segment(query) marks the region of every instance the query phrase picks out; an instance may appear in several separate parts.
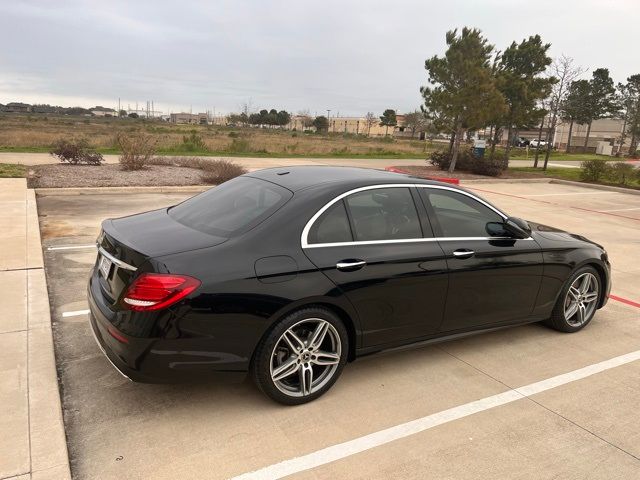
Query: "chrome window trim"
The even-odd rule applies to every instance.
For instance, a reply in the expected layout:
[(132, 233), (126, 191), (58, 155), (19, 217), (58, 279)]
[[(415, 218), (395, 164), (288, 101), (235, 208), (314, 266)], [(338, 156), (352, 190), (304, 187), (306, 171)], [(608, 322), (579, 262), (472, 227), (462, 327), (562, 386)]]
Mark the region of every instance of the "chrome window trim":
[(530, 237), (525, 239), (516, 239), (509, 237), (442, 237), (381, 240), (342, 242), (309, 244), (307, 240), (310, 229), (318, 218), (335, 203), (352, 194), (369, 190), (389, 188), (426, 188), (452, 191), (469, 197), (487, 207), (496, 213), (505, 221), (507, 215), (490, 204), (476, 196), (466, 191), (441, 185), (411, 184), (406, 183), (404, 184), (387, 184), (373, 185), (356, 188), (339, 195), (330, 201), (314, 214), (306, 224), (302, 232), (301, 239), (301, 245), (303, 249), (308, 248), (317, 248), (324, 247), (386, 244), (421, 242), (448, 241), (472, 241), (476, 240), (480, 241), (493, 240), (534, 240)]
[(109, 253), (102, 247), (100, 246), (98, 249), (99, 253), (108, 259), (120, 268), (121, 268), (132, 271), (136, 271), (138, 269), (115, 257)]

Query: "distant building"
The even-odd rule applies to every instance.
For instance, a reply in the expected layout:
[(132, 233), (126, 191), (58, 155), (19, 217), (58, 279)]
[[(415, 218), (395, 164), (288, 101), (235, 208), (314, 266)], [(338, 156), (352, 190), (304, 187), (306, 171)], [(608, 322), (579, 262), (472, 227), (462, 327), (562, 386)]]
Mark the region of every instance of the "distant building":
[(170, 122), (178, 124), (209, 124), (209, 119), (207, 113), (199, 113), (195, 114), (189, 113), (170, 113)]
[(97, 106), (90, 110), (92, 115), (96, 116), (103, 117), (117, 116), (117, 111), (111, 108), (106, 108), (101, 106)]
[[(572, 129), (569, 121), (558, 121), (552, 141), (554, 148), (566, 152), (568, 142), (570, 152), (581, 152), (594, 153), (609, 152), (609, 149), (602, 149), (602, 142), (608, 143), (611, 147), (610, 154), (615, 155), (619, 149), (623, 153), (627, 153), (631, 142), (631, 136), (627, 135), (624, 144), (620, 146), (624, 125), (624, 120), (613, 118), (605, 118), (592, 121), (588, 143), (585, 149), (585, 143), (588, 126), (574, 123)], [(537, 139), (539, 134), (539, 127), (529, 130), (514, 130), (513, 134), (518, 137), (530, 140)], [(489, 138), (490, 128), (478, 132), (479, 138)], [(542, 130), (542, 139), (544, 140), (550, 127), (545, 120)], [(503, 129), (500, 142), (503, 146), (507, 144), (507, 130)], [(571, 139), (569, 143), (569, 131), (571, 127)]]
[(31, 105), (25, 103), (17, 102), (10, 102), (4, 106), (4, 111), (11, 113), (31, 113)]

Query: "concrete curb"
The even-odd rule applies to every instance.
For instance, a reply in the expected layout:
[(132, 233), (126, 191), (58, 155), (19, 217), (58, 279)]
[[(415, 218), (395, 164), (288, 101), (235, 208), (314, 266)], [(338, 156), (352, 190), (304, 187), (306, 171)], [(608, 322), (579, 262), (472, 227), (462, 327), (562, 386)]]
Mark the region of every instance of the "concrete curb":
[(496, 178), (489, 179), (461, 179), (461, 183), (465, 184), (470, 183), (476, 184), (491, 183), (551, 183), (551, 179), (547, 178), (524, 178), (520, 179), (514, 178), (508, 178), (504, 179)]
[(208, 190), (215, 185), (196, 185), (194, 186), (144, 186), (122, 187), (83, 187), (61, 188), (39, 188), (35, 189), (35, 195), (40, 196), (94, 195), (123, 194), (167, 193), (199, 193)]
[(28, 370), (29, 430), (31, 450), (31, 478), (54, 478), (63, 480), (71, 478), (69, 461), (57, 374), (49, 301), (43, 258), (35, 192), (27, 189), (27, 266), (34, 269), (27, 271), (28, 286), (27, 303), (28, 331)]

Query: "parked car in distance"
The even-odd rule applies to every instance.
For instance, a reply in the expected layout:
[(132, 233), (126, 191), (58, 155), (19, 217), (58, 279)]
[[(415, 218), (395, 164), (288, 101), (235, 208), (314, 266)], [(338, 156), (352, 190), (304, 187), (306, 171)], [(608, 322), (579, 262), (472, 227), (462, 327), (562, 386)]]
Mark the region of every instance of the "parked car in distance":
[(530, 140), (527, 139), (522, 137), (518, 137), (515, 141), (514, 144), (515, 146), (520, 147), (525, 147), (529, 145), (530, 144)]
[(219, 378), (242, 379), (249, 375), (263, 392), (276, 401), (289, 405), (308, 402), (324, 394), (337, 380), (346, 363), (367, 354), (447, 340), (477, 332), (541, 321), (561, 332), (576, 332), (588, 324), (607, 300), (610, 287), (610, 266), (605, 248), (581, 236), (511, 217), (474, 193), (455, 186), (394, 173), (359, 168), (311, 166), (267, 169), (245, 174), (169, 208), (104, 221), (98, 241), (98, 255), (88, 283), (91, 328), (102, 351), (123, 376), (142, 382), (173, 382)]
[(547, 147), (548, 143), (547, 141), (543, 140), (534, 139), (530, 141), (529, 146), (531, 148), (535, 148), (539, 146), (540, 148)]

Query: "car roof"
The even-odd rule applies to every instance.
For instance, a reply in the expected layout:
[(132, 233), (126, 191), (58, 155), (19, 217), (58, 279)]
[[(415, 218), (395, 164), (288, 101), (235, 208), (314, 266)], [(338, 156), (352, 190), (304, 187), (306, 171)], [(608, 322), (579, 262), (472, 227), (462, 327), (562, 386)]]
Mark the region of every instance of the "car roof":
[(442, 182), (433, 181), (409, 175), (367, 168), (332, 166), (292, 166), (263, 169), (251, 172), (247, 176), (264, 180), (277, 184), (294, 192), (307, 188), (329, 183), (338, 184), (360, 185), (381, 184), (385, 183), (430, 184), (438, 185)]

